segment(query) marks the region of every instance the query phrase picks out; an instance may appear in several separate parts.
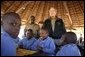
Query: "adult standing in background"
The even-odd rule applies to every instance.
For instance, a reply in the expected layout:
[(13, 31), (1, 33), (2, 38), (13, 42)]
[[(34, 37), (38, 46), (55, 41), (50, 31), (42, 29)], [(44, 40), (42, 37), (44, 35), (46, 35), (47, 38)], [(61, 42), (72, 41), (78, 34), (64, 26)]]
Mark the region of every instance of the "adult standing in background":
[(49, 11), (49, 13), (50, 17), (44, 21), (43, 27), (48, 29), (49, 33), (49, 36), (53, 38), (54, 40), (55, 38), (55, 42), (58, 42), (56, 44), (60, 43), (59, 42), (59, 40), (61, 37), (66, 31), (65, 26), (63, 20), (57, 17), (57, 10), (53, 7), (51, 7)]
[(39, 37), (39, 33), (38, 33), (40, 28), (38, 24), (35, 24), (35, 16), (31, 16), (31, 23), (27, 24), (27, 27), (26, 25), (25, 30), (28, 29), (32, 29), (34, 34), (34, 37), (38, 38)]

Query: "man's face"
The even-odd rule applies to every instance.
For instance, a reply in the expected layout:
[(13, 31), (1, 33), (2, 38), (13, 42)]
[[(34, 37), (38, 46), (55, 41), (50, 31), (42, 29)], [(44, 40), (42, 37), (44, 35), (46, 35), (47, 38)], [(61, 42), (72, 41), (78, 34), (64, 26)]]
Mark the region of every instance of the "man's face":
[(45, 30), (40, 30), (40, 38), (44, 39), (45, 38), (49, 35), (48, 34)]
[(51, 17), (55, 17), (56, 15), (56, 9), (52, 8), (50, 8), (49, 13), (49, 14)]
[(31, 17), (31, 23), (34, 23), (35, 21), (35, 17)]
[(3, 24), (3, 26), (5, 30), (11, 37), (16, 38), (18, 37), (16, 36), (18, 36), (21, 24), (21, 19), (17, 18), (13, 18), (11, 19), (5, 20)]
[(32, 38), (33, 37), (33, 33), (29, 31), (26, 32), (26, 37), (28, 38)]

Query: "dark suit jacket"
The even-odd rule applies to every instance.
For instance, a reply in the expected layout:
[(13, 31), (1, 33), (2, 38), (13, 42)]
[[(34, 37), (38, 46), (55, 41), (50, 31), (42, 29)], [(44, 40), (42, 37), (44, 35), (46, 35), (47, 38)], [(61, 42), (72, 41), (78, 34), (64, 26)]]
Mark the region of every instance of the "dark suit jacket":
[(47, 18), (43, 24), (43, 28), (47, 28), (49, 32), (49, 36), (56, 39), (62, 38), (61, 37), (66, 31), (65, 26), (62, 19), (58, 18), (56, 19), (55, 24), (54, 32), (52, 31), (51, 18), (48, 18), (48, 20)]

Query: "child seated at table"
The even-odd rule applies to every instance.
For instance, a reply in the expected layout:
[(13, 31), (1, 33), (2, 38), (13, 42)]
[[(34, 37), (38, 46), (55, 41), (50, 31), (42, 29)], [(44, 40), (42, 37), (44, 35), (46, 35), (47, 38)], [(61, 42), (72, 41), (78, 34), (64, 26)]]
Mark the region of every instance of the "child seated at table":
[(25, 34), (25, 36), (18, 44), (19, 48), (23, 48), (31, 50), (32, 49), (32, 45), (36, 42), (36, 38), (34, 37), (33, 36), (33, 30), (32, 29), (28, 29)]
[(62, 47), (61, 48), (59, 52), (58, 50), (58, 54), (57, 52), (56, 56), (81, 56), (80, 52), (76, 44), (77, 38), (76, 34), (73, 32), (66, 32), (61, 38), (61, 43)]
[(16, 40), (19, 33), (20, 28), (21, 24), (21, 19), (19, 15), (17, 13), (13, 12), (7, 12), (9, 13), (5, 13), (2, 17), (2, 23), (3, 33), (1, 35), (1, 56), (16, 56), (16, 46), (17, 48), (16, 43), (14, 40)]
[(48, 36), (49, 34), (48, 30), (46, 28), (42, 28), (40, 31), (40, 37), (36, 42), (33, 47), (33, 50), (41, 51), (48, 55), (54, 55), (55, 54), (54, 50), (55, 52), (55, 47), (54, 40), (50, 37)]

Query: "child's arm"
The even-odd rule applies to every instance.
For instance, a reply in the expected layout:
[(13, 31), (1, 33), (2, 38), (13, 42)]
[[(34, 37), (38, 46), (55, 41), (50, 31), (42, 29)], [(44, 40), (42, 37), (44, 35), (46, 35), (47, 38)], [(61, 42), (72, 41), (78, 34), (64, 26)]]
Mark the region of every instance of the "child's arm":
[(38, 40), (35, 41), (35, 42), (31, 47), (32, 50), (37, 50)]
[(49, 47), (47, 47), (43, 48), (43, 51), (47, 53), (54, 53), (55, 49), (55, 46), (54, 41), (50, 41)]

